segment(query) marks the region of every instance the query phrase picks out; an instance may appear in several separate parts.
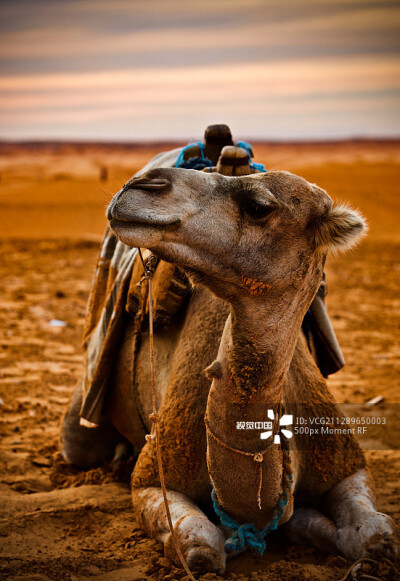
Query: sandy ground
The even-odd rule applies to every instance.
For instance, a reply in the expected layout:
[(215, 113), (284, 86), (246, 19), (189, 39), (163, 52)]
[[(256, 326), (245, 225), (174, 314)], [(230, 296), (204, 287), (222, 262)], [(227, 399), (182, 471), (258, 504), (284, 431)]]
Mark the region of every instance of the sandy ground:
[[(128, 483), (129, 463), (115, 474), (109, 466), (81, 473), (65, 465), (58, 452), (58, 431), (61, 417), (82, 368), (81, 337), (85, 307), (100, 237), (105, 226), (104, 208), (112, 193), (152, 155), (151, 148), (75, 146), (41, 147), (4, 146), (0, 146), (0, 210), (2, 219), (0, 233), (0, 323), (2, 331), (0, 345), (0, 578), (15, 580), (67, 580), (116, 581), (185, 579), (185, 574), (164, 559), (161, 544), (147, 538), (137, 526), (131, 509)], [(255, 146), (257, 158), (271, 169), (289, 169), (326, 188), (334, 198), (349, 201), (360, 208), (370, 221), (369, 238), (349, 256), (332, 259), (328, 263), (329, 310), (347, 361), (346, 367), (328, 381), (338, 401), (361, 403), (381, 393), (387, 401), (376, 413), (394, 416), (392, 403), (400, 403), (399, 378), (400, 301), (398, 294), (400, 271), (400, 231), (398, 221), (400, 204), (399, 143), (368, 143)], [(246, 553), (229, 563), (224, 579), (339, 581), (350, 563), (338, 556), (327, 556), (311, 548), (289, 546), (277, 536), (272, 536), (263, 559)], [(400, 526), (400, 442), (393, 422), (376, 447), (382, 449), (366, 452), (376, 483), (379, 509), (391, 515)], [(378, 577), (389, 580), (395, 575), (382, 565)], [(67, 322), (65, 327), (51, 327), (52, 318)], [(99, 180), (101, 168), (107, 168), (107, 180)], [(221, 579), (210, 573), (197, 579)]]

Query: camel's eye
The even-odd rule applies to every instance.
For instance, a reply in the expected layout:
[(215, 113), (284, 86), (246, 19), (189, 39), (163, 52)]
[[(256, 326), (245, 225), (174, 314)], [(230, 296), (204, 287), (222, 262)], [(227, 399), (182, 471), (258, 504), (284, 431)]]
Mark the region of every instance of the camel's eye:
[(243, 209), (251, 218), (256, 219), (262, 219), (268, 216), (274, 209), (274, 204), (267, 204), (261, 203), (255, 200), (247, 200), (243, 205)]

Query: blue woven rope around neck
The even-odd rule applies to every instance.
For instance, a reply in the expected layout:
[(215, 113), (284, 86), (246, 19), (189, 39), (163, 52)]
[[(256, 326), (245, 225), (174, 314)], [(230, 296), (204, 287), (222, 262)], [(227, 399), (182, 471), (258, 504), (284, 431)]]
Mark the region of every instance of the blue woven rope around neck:
[(284, 514), (285, 510), (290, 498), (290, 487), (292, 479), (291, 474), (287, 474), (287, 481), (289, 485), (280, 497), (272, 518), (262, 530), (257, 529), (253, 523), (246, 523), (241, 525), (224, 511), (219, 503), (214, 487), (211, 494), (214, 510), (220, 519), (221, 524), (232, 532), (230, 537), (225, 541), (225, 552), (229, 553), (242, 550), (248, 547), (255, 550), (261, 557), (266, 549), (266, 536), (271, 532), (278, 528), (278, 524)]

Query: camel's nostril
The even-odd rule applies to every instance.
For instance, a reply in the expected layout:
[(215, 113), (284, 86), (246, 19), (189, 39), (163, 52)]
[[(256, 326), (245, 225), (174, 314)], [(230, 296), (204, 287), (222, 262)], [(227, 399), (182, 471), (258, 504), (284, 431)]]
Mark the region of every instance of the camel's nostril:
[(129, 189), (137, 189), (144, 190), (159, 191), (167, 188), (171, 184), (167, 179), (159, 178), (155, 178), (153, 179), (146, 177), (143, 178), (139, 178), (131, 183)]

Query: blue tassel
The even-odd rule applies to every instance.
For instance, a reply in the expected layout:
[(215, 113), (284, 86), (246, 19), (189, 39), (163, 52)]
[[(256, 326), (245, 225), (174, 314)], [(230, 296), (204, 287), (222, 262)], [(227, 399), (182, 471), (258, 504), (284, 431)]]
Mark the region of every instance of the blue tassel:
[(251, 169), (256, 170), (262, 172), (266, 172), (268, 171), (263, 164), (254, 162), (252, 162), (251, 155), (252, 150), (252, 146), (247, 142), (243, 141), (239, 141), (238, 143), (237, 141), (237, 146), (242, 148), (246, 150), (249, 156), (249, 165)]
[(256, 170), (260, 172), (266, 172), (268, 171), (263, 164), (254, 162), (251, 162), (250, 164), (250, 168)]
[[(179, 168), (190, 169), (202, 170), (206, 167), (212, 167), (213, 165), (211, 161), (205, 155), (205, 149), (204, 144), (200, 141), (196, 141), (198, 142), (188, 144), (187, 146), (183, 147), (178, 157), (175, 167)], [(192, 148), (196, 143), (200, 149), (201, 157), (191, 158), (187, 160), (184, 159), (184, 154), (188, 149)]]

